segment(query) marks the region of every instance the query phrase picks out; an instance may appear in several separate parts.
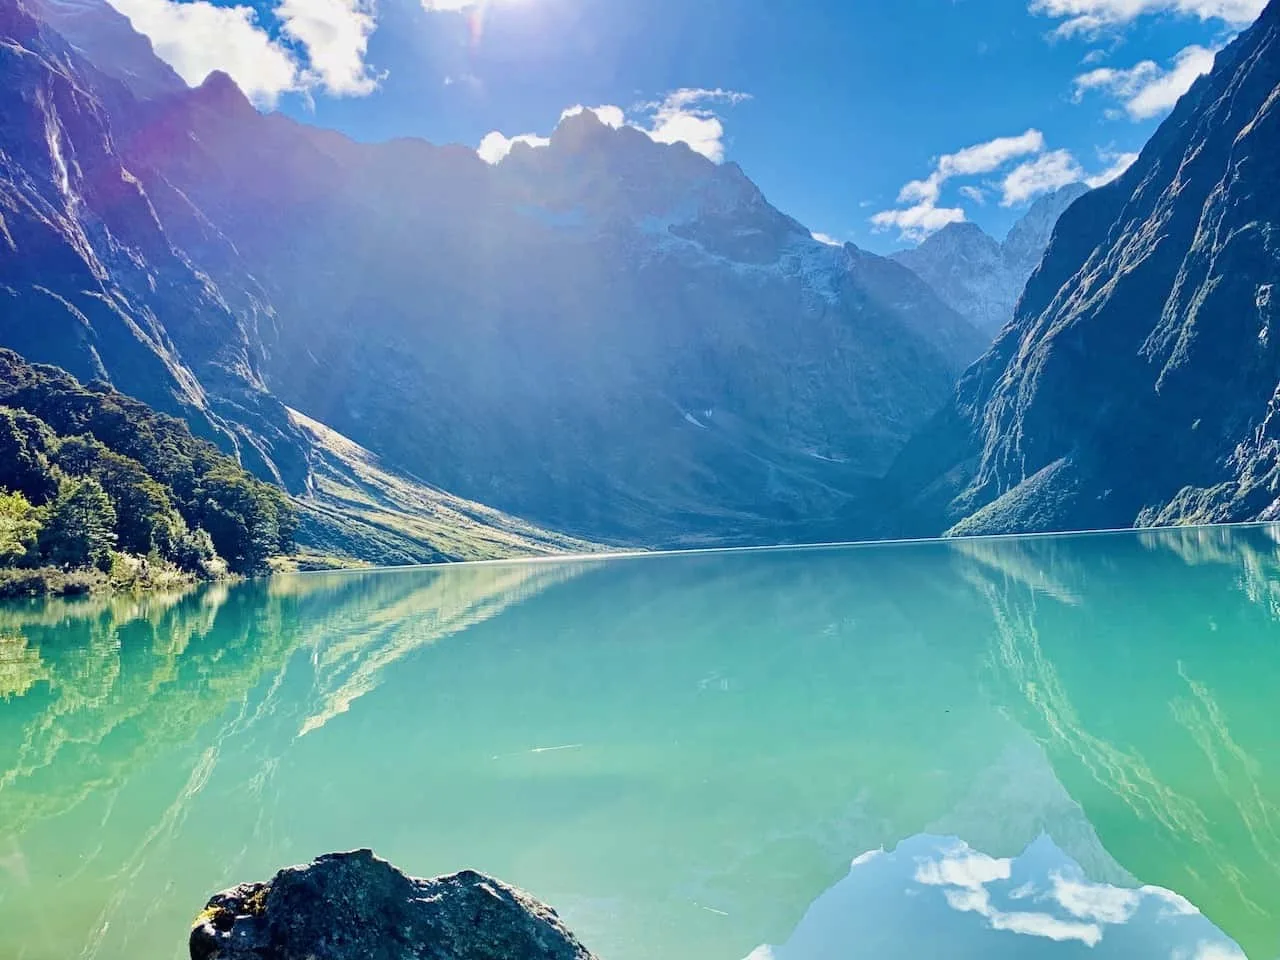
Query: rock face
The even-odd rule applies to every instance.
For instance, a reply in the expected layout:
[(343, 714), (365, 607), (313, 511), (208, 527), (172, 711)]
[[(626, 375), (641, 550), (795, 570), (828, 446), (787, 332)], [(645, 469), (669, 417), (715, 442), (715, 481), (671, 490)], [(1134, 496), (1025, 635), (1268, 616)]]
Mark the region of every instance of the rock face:
[(1280, 247), (1280, 0), (1272, 0), (1256, 23), (1219, 54), (1211, 73), (1195, 82), (1123, 177), (1078, 199), (1060, 218), (1043, 262), (1028, 282), (1013, 323), (961, 380), (954, 399), (904, 451), (891, 473), (886, 497), (909, 506), (898, 532), (979, 532), (1052, 530), (1195, 521), (1239, 521), (1280, 516)]
[(893, 254), (893, 258), (919, 275), (943, 301), (986, 335), (993, 337), (1013, 318), (1016, 305), (1028, 279), (1039, 264), (1048, 245), (1056, 222), (1066, 208), (1088, 190), (1083, 184), (1071, 184), (1038, 199), (1014, 225), (1003, 242), (998, 242), (974, 223), (954, 223), (931, 235), (916, 248)]
[(149, 170), (128, 162), (121, 152), (114, 116), (138, 109), (118, 59), (133, 51), (145, 64), (133, 81), (150, 89), (162, 80), (144, 81), (145, 65), (159, 62), (119, 14), (99, 3), (42, 1), (38, 9), (77, 37), (105, 33), (113, 42), (97, 44), (117, 57), (101, 72), (56, 31), (14, 0), (0, 0), (0, 225), (0, 342), (34, 361), (57, 364), (84, 381), (102, 379), (159, 410), (184, 417), (196, 433), (213, 440), (261, 476), (298, 489), (306, 476), (305, 442), (263, 380), (261, 333), (271, 321), (271, 310), (247, 271), (236, 285), (220, 287), (170, 235), (175, 224), (205, 231), (206, 246), (234, 256), (228, 244), (178, 193)]
[(410, 878), (368, 850), (326, 855), (305, 866), (282, 870), (269, 882), (243, 884), (213, 897), (194, 925), (190, 938), (190, 960), (488, 960), (593, 960), (593, 956), (563, 925), (554, 910), (512, 887), (470, 871), (431, 880)]

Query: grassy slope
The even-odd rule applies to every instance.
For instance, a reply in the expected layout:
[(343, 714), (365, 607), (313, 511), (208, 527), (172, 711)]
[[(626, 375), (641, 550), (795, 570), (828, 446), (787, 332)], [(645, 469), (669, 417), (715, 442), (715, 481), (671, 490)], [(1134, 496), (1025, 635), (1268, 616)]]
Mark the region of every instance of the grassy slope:
[(299, 515), (299, 565), (306, 567), (365, 562), (386, 565), (448, 561), (465, 561), (596, 552), (601, 546), (543, 529), (494, 509), (448, 494), (413, 477), (388, 470), (374, 454), (322, 424), (291, 409), (291, 419), (313, 442), (311, 492), (295, 500)]

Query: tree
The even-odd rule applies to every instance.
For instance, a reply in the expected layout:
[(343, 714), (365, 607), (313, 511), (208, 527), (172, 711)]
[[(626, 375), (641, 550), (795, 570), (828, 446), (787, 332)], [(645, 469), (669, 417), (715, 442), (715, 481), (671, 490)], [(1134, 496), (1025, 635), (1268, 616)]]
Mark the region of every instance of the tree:
[(56, 497), (49, 510), (49, 516), (39, 538), (40, 552), (51, 563), (66, 567), (98, 566), (105, 569), (116, 541), (116, 512), (110, 498), (98, 481), (92, 478), (67, 478), (62, 480)]
[(255, 480), (242, 470), (219, 466), (202, 477), (197, 493), (198, 526), (207, 530), (217, 551), (236, 573), (253, 574), (263, 572), (269, 557), (288, 550), (291, 546), (292, 512), (282, 493), (275, 488)]
[(30, 502), (38, 506), (47, 502), (57, 493), (57, 481), (45, 453), (55, 441), (52, 431), (38, 418), (22, 410), (0, 407), (0, 487), (23, 495)]
[(171, 560), (178, 537), (185, 529), (164, 487), (149, 475), (139, 462), (114, 452), (102, 443), (87, 435), (62, 439), (54, 457), (56, 464), (69, 475), (91, 477), (97, 480), (110, 497), (117, 513), (116, 530), (119, 549), (142, 556), (157, 551)]
[(0, 565), (9, 566), (23, 561), (37, 541), (41, 528), (40, 510), (35, 507), (20, 493), (10, 493), (0, 489)]

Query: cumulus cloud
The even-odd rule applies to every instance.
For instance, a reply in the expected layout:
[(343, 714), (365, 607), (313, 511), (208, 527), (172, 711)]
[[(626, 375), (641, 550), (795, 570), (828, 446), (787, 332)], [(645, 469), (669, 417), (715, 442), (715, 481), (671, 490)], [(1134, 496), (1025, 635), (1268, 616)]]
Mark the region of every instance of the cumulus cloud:
[(1139, 153), (1135, 152), (1112, 153), (1104, 151), (1100, 154), (1104, 162), (1109, 161), (1109, 165), (1099, 173), (1086, 179), (1086, 184), (1093, 189), (1104, 185), (1121, 176), (1139, 158)]
[(717, 163), (724, 159), (724, 126), (712, 103), (735, 105), (749, 98), (748, 94), (720, 89), (683, 88), (672, 92), (660, 101), (643, 105), (639, 110), (649, 114), (648, 123), (637, 125), (657, 142), (671, 144), (683, 142), (696, 152)]
[(938, 207), (926, 201), (907, 208), (881, 211), (871, 217), (871, 222), (876, 229), (881, 230), (897, 228), (902, 239), (918, 242), (933, 233), (952, 223), (964, 222), (966, 218), (965, 210), (957, 207)]
[(1116, 925), (1127, 923), (1137, 910), (1142, 899), (1142, 891), (1094, 883), (1056, 873), (1051, 875), (1052, 895), (1062, 907), (1078, 919)]
[(1031, 0), (1030, 12), (1061, 20), (1055, 31), (1058, 36), (1093, 35), (1107, 28), (1125, 25), (1141, 16), (1149, 14), (1176, 14), (1196, 17), (1204, 21), (1217, 20), (1233, 26), (1244, 26), (1257, 18), (1268, 0)]
[[(282, 93), (320, 88), (334, 96), (361, 96), (373, 92), (379, 82), (365, 62), (369, 37), (376, 27), (374, 0), (285, 0), (261, 13), (250, 6), (219, 6), (204, 0), (109, 0), (152, 44), (158, 56), (170, 64), (188, 84), (197, 85), (216, 69), (227, 73), (254, 103), (272, 107)], [(279, 25), (279, 37), (273, 37), (262, 17), (272, 17)]]
[[(589, 107), (579, 104), (562, 111), (560, 121), (590, 111), (605, 125), (615, 128), (629, 126), (641, 131), (657, 142), (667, 144), (682, 143), (716, 163), (724, 159), (724, 125), (714, 105), (734, 105), (750, 98), (748, 94), (720, 89), (681, 88), (666, 95), (663, 99), (638, 105), (629, 113), (615, 104)], [(533, 133), (509, 138), (495, 130), (483, 139), (478, 151), (487, 162), (498, 163), (509, 153), (513, 142), (524, 142), (536, 146), (546, 146), (550, 139)]]
[(581, 114), (589, 110), (604, 124), (615, 129), (622, 127), (626, 123), (625, 113), (620, 107), (613, 105), (605, 105), (594, 107), (586, 107), (582, 105), (576, 105), (563, 111), (560, 120), (564, 120)]
[(1067, 185), (1086, 180), (1085, 171), (1069, 150), (1054, 150), (1021, 164), (1008, 173), (1001, 182), (1001, 206), (1008, 207), (1023, 203)]
[(1176, 55), (1171, 66), (1166, 69), (1151, 60), (1144, 60), (1127, 69), (1099, 68), (1077, 76), (1074, 80), (1074, 98), (1078, 103), (1090, 91), (1103, 91), (1121, 102), (1126, 113), (1135, 121), (1148, 119), (1168, 111), (1199, 77), (1212, 68), (1217, 50), (1191, 44)]
[[(963, 208), (938, 206), (943, 186), (954, 177), (980, 175), (994, 172), (1019, 157), (1041, 153), (1046, 147), (1042, 132), (1033, 128), (1015, 136), (1001, 137), (969, 146), (938, 158), (933, 171), (927, 178), (908, 182), (899, 192), (898, 203), (911, 206), (876, 213), (871, 219), (873, 226), (880, 230), (897, 228), (902, 238), (917, 241), (951, 223), (964, 221), (966, 216)], [(975, 191), (980, 192), (979, 188), (970, 186), (969, 197)]]
[(292, 52), (271, 38), (259, 22), (256, 10), (247, 6), (217, 6), (205, 0), (182, 2), (175, 0), (111, 0), (113, 6), (128, 18), (136, 30), (149, 38), (158, 56), (169, 64), (188, 84), (197, 85), (216, 69), (226, 72), (251, 99), (262, 105), (272, 105), (282, 93), (298, 88), (300, 77), (299, 66)]
[(549, 145), (550, 139), (534, 134), (524, 134), (508, 137), (497, 131), (492, 131), (482, 139), (477, 151), (478, 155), (486, 162), (490, 164), (497, 164), (508, 155), (517, 143), (522, 143), (534, 147), (543, 147)]
[[(962, 844), (937, 860), (926, 860), (917, 865), (914, 881), (927, 886), (941, 887), (947, 904), (956, 911), (976, 913), (984, 918), (992, 929), (1045, 938), (1060, 942), (1075, 940), (1092, 947), (1102, 939), (1103, 932), (1098, 923), (1063, 919), (1041, 912), (1008, 911), (995, 907), (987, 885), (1009, 880), (1012, 874), (1012, 860), (996, 859), (975, 851)], [(1070, 911), (1077, 917), (1093, 919), (1093, 913), (1110, 911), (1107, 916), (1114, 916), (1113, 904), (1106, 898), (1112, 888), (1095, 889), (1063, 880), (1062, 885), (1081, 912)]]
[(284, 33), (298, 42), (306, 52), (310, 67), (305, 80), (321, 86), (333, 96), (364, 96), (377, 89), (378, 81), (365, 61), (369, 39), (376, 26), (376, 18), (371, 0), (284, 0), (275, 10)]

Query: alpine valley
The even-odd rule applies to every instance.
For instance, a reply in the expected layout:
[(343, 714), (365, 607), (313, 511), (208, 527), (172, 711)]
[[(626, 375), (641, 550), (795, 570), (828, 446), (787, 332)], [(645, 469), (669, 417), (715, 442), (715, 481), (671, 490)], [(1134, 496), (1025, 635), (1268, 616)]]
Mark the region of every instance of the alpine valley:
[(468, 148), (405, 139), (369, 144), (257, 109), (222, 72), (190, 89), (105, 0), (0, 0), (0, 345), (173, 414), (297, 500), (303, 546), (329, 554), (387, 563), (583, 550), (602, 544), (649, 547), (1251, 519), (1277, 513), (1280, 403), (1274, 284), (1280, 265), (1274, 184), (1280, 169), (1280, 0), (1219, 56), (1124, 176), (1097, 190), (1072, 185), (1037, 202), (1003, 243), (960, 224), (893, 258), (823, 242), (771, 205), (743, 171), (582, 111), (563, 119), (545, 147), (520, 143), (493, 165)]

